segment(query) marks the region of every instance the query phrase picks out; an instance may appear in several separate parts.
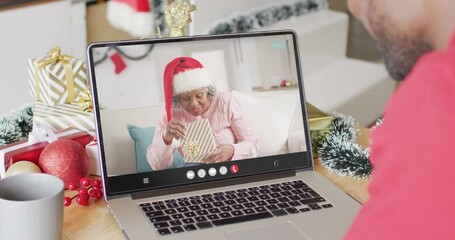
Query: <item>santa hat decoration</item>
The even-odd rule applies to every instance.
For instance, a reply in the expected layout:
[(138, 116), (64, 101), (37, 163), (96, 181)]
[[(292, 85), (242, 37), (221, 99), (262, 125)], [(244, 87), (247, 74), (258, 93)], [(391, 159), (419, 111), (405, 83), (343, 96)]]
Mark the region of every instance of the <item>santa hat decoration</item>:
[(149, 36), (153, 33), (153, 18), (150, 12), (149, 0), (112, 0), (107, 3), (107, 18), (111, 25), (116, 28), (129, 32), (132, 36), (136, 37), (140, 37)]
[(172, 98), (173, 94), (176, 95), (186, 92), (205, 87), (212, 85), (213, 83), (210, 78), (207, 71), (201, 63), (195, 59), (188, 57), (178, 57), (173, 60), (167, 64), (164, 73), (163, 81), (164, 89), (165, 105), (167, 120), (170, 121), (172, 117)]

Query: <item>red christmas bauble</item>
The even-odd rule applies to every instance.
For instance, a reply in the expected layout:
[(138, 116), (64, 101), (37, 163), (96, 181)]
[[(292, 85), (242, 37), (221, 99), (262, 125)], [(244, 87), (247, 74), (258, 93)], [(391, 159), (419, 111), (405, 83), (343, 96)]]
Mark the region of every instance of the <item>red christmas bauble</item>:
[(82, 145), (75, 141), (68, 139), (58, 139), (45, 147), (42, 152), (39, 159), (39, 165), (43, 172), (59, 177), (64, 183), (66, 189), (70, 183), (78, 182), (79, 178), (88, 176), (89, 166), (89, 159), (87, 153)]

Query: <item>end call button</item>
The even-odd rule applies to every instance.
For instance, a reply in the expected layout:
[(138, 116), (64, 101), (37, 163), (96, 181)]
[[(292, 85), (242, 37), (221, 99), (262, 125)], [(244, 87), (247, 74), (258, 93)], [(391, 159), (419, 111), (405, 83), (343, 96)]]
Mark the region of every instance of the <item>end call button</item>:
[(230, 166), (230, 170), (232, 174), (237, 174), (239, 170), (239, 167), (235, 164)]

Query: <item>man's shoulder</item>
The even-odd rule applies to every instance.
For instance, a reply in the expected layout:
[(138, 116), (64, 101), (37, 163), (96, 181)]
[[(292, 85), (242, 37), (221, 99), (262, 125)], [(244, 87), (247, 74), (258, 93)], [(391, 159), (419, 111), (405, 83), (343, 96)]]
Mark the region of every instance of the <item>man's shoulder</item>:
[(426, 54), (419, 59), (411, 72), (393, 95), (386, 107), (385, 114), (385, 118), (403, 118), (417, 116), (418, 112), (430, 112), (434, 110), (435, 106), (442, 108), (452, 108), (451, 105), (455, 96), (455, 52), (444, 51), (440, 52), (433, 51)]
[(413, 68), (413, 69), (406, 79), (403, 85), (409, 85), (408, 87), (412, 86), (414, 88), (420, 87), (429, 90), (428, 88), (440, 89), (443, 88), (447, 90), (455, 88), (455, 49), (449, 49), (445, 51), (433, 51), (426, 54), (421, 57), (416, 63)]
[(451, 71), (453, 74), (455, 71), (455, 47), (452, 47), (444, 51), (433, 51), (426, 54), (421, 57), (415, 65), (414, 70), (427, 69), (433, 69), (438, 70)]

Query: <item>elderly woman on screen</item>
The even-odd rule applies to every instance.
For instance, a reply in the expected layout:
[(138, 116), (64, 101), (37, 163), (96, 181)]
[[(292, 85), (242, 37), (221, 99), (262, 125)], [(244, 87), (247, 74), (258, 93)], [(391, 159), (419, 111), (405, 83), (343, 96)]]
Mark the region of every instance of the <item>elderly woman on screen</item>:
[(258, 151), (257, 139), (254, 135), (252, 126), (238, 102), (229, 92), (217, 92), (203, 65), (195, 59), (188, 57), (178, 57), (167, 64), (164, 73), (164, 85), (165, 107), (166, 113), (159, 119), (152, 143), (147, 150), (147, 159), (153, 170), (157, 170), (171, 168), (173, 161), (173, 151), (178, 150), (182, 155), (182, 149), (179, 145), (179, 140), (185, 138), (188, 123), (202, 119), (208, 119), (218, 148), (209, 154), (207, 158), (203, 159), (203, 163), (216, 163), (242, 159), (257, 155)]

